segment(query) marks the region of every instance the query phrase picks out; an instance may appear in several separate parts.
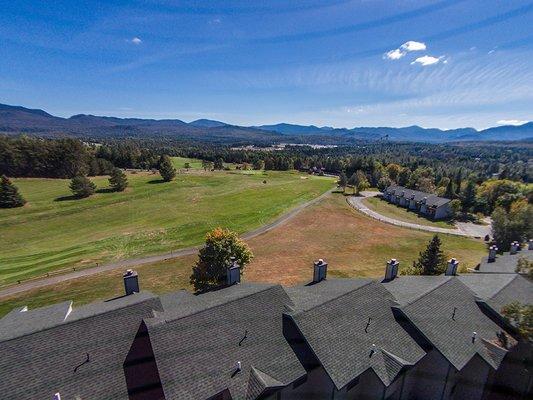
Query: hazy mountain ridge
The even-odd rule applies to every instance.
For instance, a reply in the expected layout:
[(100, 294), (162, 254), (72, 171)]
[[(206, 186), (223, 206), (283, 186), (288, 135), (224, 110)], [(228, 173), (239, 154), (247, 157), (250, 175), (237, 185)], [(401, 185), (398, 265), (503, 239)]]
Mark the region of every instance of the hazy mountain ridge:
[(472, 128), (464, 128), (445, 130), (434, 128), (424, 128), (415, 125), (401, 128), (383, 127), (367, 127), (339, 128), (297, 125), (285, 123), (247, 127), (231, 125), (220, 121), (201, 119), (187, 123), (178, 119), (161, 119), (123, 118), (80, 114), (65, 118), (54, 116), (40, 109), (30, 109), (23, 107), (0, 104), (0, 132), (9, 133), (30, 133), (50, 135), (65, 134), (98, 137), (170, 137), (184, 139), (223, 142), (250, 142), (261, 143), (298, 142), (342, 144), (360, 140), (385, 140), (423, 142), (486, 141), (521, 140), (533, 138), (533, 121), (520, 126), (498, 126), (479, 131)]

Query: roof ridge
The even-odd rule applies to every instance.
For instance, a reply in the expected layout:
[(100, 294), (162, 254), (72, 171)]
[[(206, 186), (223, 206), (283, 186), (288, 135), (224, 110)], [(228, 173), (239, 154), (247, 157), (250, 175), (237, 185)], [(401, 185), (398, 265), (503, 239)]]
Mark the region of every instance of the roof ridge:
[(300, 313), (309, 311), (321, 306), (328, 304), (352, 293), (355, 291), (367, 286), (370, 284), (375, 282), (375, 281), (371, 279), (370, 281), (364, 284), (345, 293), (340, 294), (324, 302), (315, 305), (307, 309), (299, 309), (297, 308), (293, 314), (300, 314)]
[[(238, 297), (234, 299), (219, 304), (215, 304), (192, 312), (172, 319), (166, 319), (164, 316), (165, 312), (161, 313), (161, 316), (163, 320), (162, 322), (167, 323), (176, 321), (195, 315), (226, 305), (249, 297), (272, 289), (281, 287), (283, 290), (283, 287), (279, 284), (273, 284), (267, 286), (261, 290)], [(286, 294), (284, 290), (282, 291)]]

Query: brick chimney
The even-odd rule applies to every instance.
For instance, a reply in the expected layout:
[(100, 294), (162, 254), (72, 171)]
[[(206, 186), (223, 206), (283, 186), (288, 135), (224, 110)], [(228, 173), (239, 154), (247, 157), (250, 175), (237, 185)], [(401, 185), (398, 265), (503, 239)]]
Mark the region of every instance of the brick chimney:
[(519, 251), (520, 247), (520, 245), (518, 241), (515, 241), (511, 243), (510, 250), (510, 254), (515, 254)]
[(529, 239), (528, 244), (528, 250), (533, 250), (533, 239)]
[(226, 277), (226, 282), (227, 286), (235, 284), (240, 283), (240, 280), (241, 270), (240, 266), (236, 261), (234, 257), (231, 258), (231, 264), (229, 268), (228, 266)]
[(390, 281), (396, 278), (398, 273), (399, 263), (396, 259), (392, 259), (387, 262), (386, 266), (385, 277), (384, 281)]

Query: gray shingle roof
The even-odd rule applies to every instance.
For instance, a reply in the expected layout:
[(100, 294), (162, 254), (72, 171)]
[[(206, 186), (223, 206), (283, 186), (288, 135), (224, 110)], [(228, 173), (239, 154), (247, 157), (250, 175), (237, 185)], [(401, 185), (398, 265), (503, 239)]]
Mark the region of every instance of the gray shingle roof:
[[(295, 310), (286, 314), (292, 317), (303, 336), (338, 389), (342, 388), (369, 368), (373, 369), (382, 382), (388, 386), (403, 367), (416, 363), (425, 353), (407, 333), (396, 322), (391, 309), (392, 297), (380, 284), (370, 280), (329, 280), (313, 285), (294, 288), (289, 292), (295, 303)], [(307, 304), (307, 298), (312, 300)]]
[(500, 313), (502, 308), (506, 305), (512, 302), (517, 301), (523, 304), (533, 304), (533, 283), (524, 277), (518, 274), (489, 274), (475, 273), (459, 276), (459, 279), (473, 291), (477, 296), (488, 304), (495, 312)]
[[(291, 301), (281, 286), (240, 284), (225, 289), (196, 296), (180, 304), (180, 310), (171, 310), (151, 319), (145, 320), (155, 356), (165, 396), (169, 399), (205, 399), (228, 388), (233, 399), (245, 399), (249, 390), (256, 391), (258, 387), (271, 385), (273, 381), (286, 385), (305, 375), (305, 371), (282, 334), (282, 315)], [(242, 371), (236, 372), (235, 364), (241, 361)], [(252, 367), (261, 372), (251, 374)]]
[[(394, 280), (383, 284), (396, 298), (401, 305), (400, 309), (408, 319), (422, 334), (456, 369), (460, 370), (477, 354), (495, 369), (500, 365), (501, 357), (494, 357), (494, 346), (498, 347), (502, 354), (506, 349), (496, 346), (501, 329), (498, 325), (483, 313), (476, 302), (476, 295), (456, 277), (447, 277), (428, 292), (427, 278), (440, 278), (436, 277), (399, 277)], [(413, 294), (419, 287), (419, 297)], [(411, 285), (409, 291), (403, 289)], [(417, 280), (422, 283), (417, 286)], [(491, 343), (490, 347), (487, 342)]]
[[(73, 310), (64, 322), (60, 323), (55, 312), (51, 313), (54, 323), (49, 326), (26, 324), (23, 334), (0, 341), (0, 391), (3, 399), (51, 399), (54, 393), (59, 392), (64, 399), (100, 399), (104, 400), (129, 399), (122, 366), (142, 318), (150, 316), (153, 309), (161, 309), (159, 301), (156, 297), (148, 293), (133, 295), (107, 302), (96, 303)], [(49, 314), (53, 306), (26, 312), (28, 316), (44, 313)], [(9, 320), (20, 318), (11, 314)], [(64, 304), (57, 307), (64, 312)], [(90, 359), (86, 363), (88, 353)]]
[(497, 255), (497, 256), (494, 262), (488, 262), (488, 257), (484, 257), (481, 262), (478, 268), (479, 272), (488, 273), (516, 273), (515, 268), (516, 270), (517, 263), (520, 258), (523, 257), (530, 260), (533, 260), (533, 251), (525, 249), (515, 254), (511, 254), (507, 252), (502, 255)]
[(386, 189), (386, 192), (405, 197), (407, 199), (411, 199), (414, 195), (414, 199), (417, 203), (421, 201), (427, 197), (426, 204), (431, 207), (438, 207), (447, 204), (452, 200), (446, 198), (440, 197), (433, 194), (410, 189), (400, 186), (391, 186)]

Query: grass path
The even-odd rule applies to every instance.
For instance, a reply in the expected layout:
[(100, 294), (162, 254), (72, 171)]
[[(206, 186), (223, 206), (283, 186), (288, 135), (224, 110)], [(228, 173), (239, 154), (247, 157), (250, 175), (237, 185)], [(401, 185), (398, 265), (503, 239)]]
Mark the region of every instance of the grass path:
[[(332, 187), (333, 179), (306, 176), (293, 172), (254, 172), (240, 171), (208, 172), (193, 170), (186, 174), (179, 174), (174, 182), (160, 183), (159, 175), (146, 173), (128, 174), (130, 185), (124, 193), (98, 193), (86, 199), (70, 199), (67, 180), (31, 178), (13, 180), (29, 203), (20, 209), (0, 210), (0, 239), (2, 243), (0, 258), (0, 285), (4, 285), (64, 268), (93, 266), (100, 263), (160, 253), (201, 243), (206, 231), (217, 226), (223, 226), (241, 233), (249, 231), (269, 222), (291, 208), (318, 196)], [(105, 189), (108, 184), (106, 176), (92, 179), (100, 189)]]

